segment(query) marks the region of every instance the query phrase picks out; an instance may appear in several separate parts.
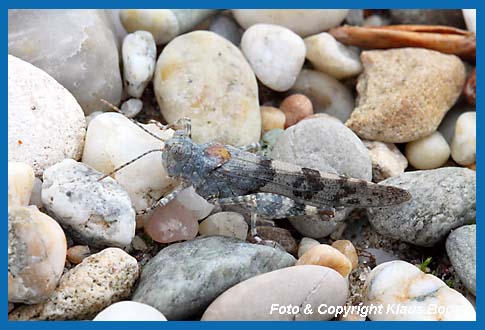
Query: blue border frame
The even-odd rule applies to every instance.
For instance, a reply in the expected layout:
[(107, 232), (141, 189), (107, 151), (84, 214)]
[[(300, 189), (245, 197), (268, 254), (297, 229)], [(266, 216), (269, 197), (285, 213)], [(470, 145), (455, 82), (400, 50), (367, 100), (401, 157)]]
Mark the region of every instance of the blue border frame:
[[(320, 8), (445, 8), (477, 8), (477, 21), (480, 21), (482, 4), (477, 0), (447, 0), (437, 1), (397, 0), (378, 1), (360, 0), (308, 0), (290, 1), (286, 0), (274, 1), (237, 0), (204, 2), (193, 0), (154, 0), (132, 1), (125, 0), (117, 1), (112, 0), (103, 2), (90, 0), (78, 1), (42, 1), (22, 0), (16, 1), (6, 0), (1, 2), (1, 23), (4, 40), (0, 47), (4, 50), (5, 57), (1, 69), (3, 78), (1, 81), (4, 98), (4, 109), (2, 113), (2, 121), (4, 141), (1, 146), (3, 158), (2, 166), (4, 174), (7, 170), (8, 157), (7, 136), (7, 118), (8, 96), (7, 92), (8, 16), (7, 9), (12, 8), (145, 8)], [(273, 328), (284, 329), (316, 329), (320, 330), (324, 327), (331, 327), (336, 329), (365, 327), (375, 329), (387, 329), (391, 325), (387, 322), (335, 322), (323, 324), (319, 322), (250, 322), (205, 322), (173, 321), (160, 323), (146, 322), (93, 322), (73, 321), (51, 322), (8, 322), (7, 315), (7, 279), (6, 275), (0, 287), (5, 298), (0, 299), (0, 310), (4, 310), (0, 323), (3, 328), (27, 329), (34, 328), (40, 329), (69, 327), (76, 328), (131, 329), (135, 327), (151, 328), (190, 329), (211, 328), (224, 330), (230, 327), (234, 329), (247, 329), (248, 326), (269, 329)], [(478, 313), (481, 309), (482, 286), (478, 280), (477, 288), (477, 322), (447, 322), (443, 323), (407, 322), (392, 322), (392, 328), (405, 328), (428, 329), (438, 326), (443, 329), (472, 328), (484, 327), (484, 318)], [(477, 215), (481, 213), (482, 196), (481, 191), (481, 165), (477, 165)], [(8, 238), (7, 221), (4, 219), (3, 233), (4, 240), (1, 256), (4, 265), (8, 265), (7, 256), (7, 244)], [(5, 219), (7, 218), (7, 175), (2, 175), (2, 201)], [(482, 164), (481, 137), (484, 133), (477, 129), (477, 163)], [(479, 261), (482, 254), (482, 231), (478, 229), (477, 236)], [(478, 128), (485, 124), (485, 116), (477, 111)], [(477, 270), (480, 277), (482, 271), (482, 264), (478, 261)], [(480, 96), (477, 100), (477, 109), (483, 103)], [(480, 53), (481, 42), (477, 42), (477, 54)], [(479, 94), (481, 84), (477, 84), (477, 94)], [(481, 77), (481, 70), (477, 69), (477, 76)], [(477, 63), (481, 57), (477, 55)], [(481, 37), (478, 32), (477, 38)]]

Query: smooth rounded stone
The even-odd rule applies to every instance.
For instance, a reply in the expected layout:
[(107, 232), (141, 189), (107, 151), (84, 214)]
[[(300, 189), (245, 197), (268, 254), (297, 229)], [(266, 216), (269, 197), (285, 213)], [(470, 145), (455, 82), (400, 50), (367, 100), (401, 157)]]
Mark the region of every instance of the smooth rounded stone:
[[(105, 174), (111, 173), (115, 168), (132, 160), (150, 150), (163, 148), (163, 142), (146, 133), (121, 114), (115, 113), (104, 113), (93, 119), (89, 125), (86, 138), (82, 162)], [(161, 153), (152, 153), (145, 156), (126, 167), (111, 175), (128, 193), (136, 211), (141, 211), (151, 206), (168, 191), (173, 182), (169, 177), (161, 162)], [(142, 126), (165, 140), (170, 137), (173, 131), (162, 132), (152, 124)]]
[(67, 257), (68, 261), (74, 264), (78, 264), (82, 262), (85, 258), (91, 255), (91, 252), (89, 246), (85, 245), (77, 245), (70, 247), (67, 251)]
[(451, 145), (455, 130), (456, 123), (461, 114), (472, 111), (476, 111), (475, 106), (469, 106), (457, 105), (447, 112), (438, 129), (439, 131), (447, 141), (449, 145)]
[(311, 100), (306, 96), (302, 94), (294, 94), (285, 98), (280, 105), (280, 109), (285, 115), (286, 120), (285, 123), (285, 128), (289, 127), (294, 125), (303, 119), (312, 115), (313, 115), (313, 106)]
[(352, 265), (352, 269), (356, 269), (358, 266), (359, 262), (357, 252), (354, 246), (351, 241), (347, 240), (338, 240), (334, 242), (333, 242), (331, 246), (339, 251), (343, 254), (350, 260)]
[(233, 43), (234, 45), (239, 46), (243, 32), (243, 31), (239, 26), (233, 19), (233, 18), (227, 15), (222, 14), (213, 18), (210, 24), (209, 30), (223, 37)]
[(431, 50), (416, 48), (402, 48), (386, 50), (372, 50), (362, 52), (361, 59), (364, 66), (364, 73), (359, 76), (357, 87), (357, 105), (346, 125), (363, 138), (382, 142), (399, 143), (414, 141), (435, 132), (446, 113), (452, 106), (460, 95), (465, 81), (465, 68), (461, 60), (454, 55), (447, 55)]
[(370, 141), (364, 140), (363, 142), (369, 152), (372, 163), (372, 180), (375, 182), (379, 182), (388, 178), (401, 175), (408, 166), (408, 160), (394, 144), (375, 141)]
[[(277, 270), (251, 278), (231, 288), (218, 297), (205, 311), (201, 320), (205, 321), (214, 320), (244, 320), (248, 321), (259, 320), (283, 321), (326, 320), (332, 319), (334, 315), (327, 313), (325, 306), (344, 306), (348, 294), (347, 283), (341, 275), (332, 269), (313, 265), (301, 265)], [(280, 307), (284, 308), (289, 306), (297, 307), (288, 314), (288, 309), (279, 311)], [(305, 313), (304, 309), (309, 305), (313, 313)], [(327, 305), (320, 308), (320, 313), (318, 310), (321, 305)]]
[(56, 287), (62, 274), (66, 257), (66, 238), (62, 229), (56, 221), (33, 207), (12, 206), (8, 210), (8, 302), (32, 304), (42, 302), (50, 296)]
[(122, 49), (123, 74), (125, 91), (131, 96), (137, 98), (141, 97), (145, 88), (151, 80), (155, 69), (156, 55), (156, 46), (155, 41), (151, 33), (146, 31), (137, 31), (127, 35), (123, 40)]
[(232, 12), (235, 19), (244, 29), (248, 29), (250, 26), (261, 23), (280, 25), (289, 29), (303, 37), (328, 30), (339, 25), (345, 18), (348, 12), (348, 9), (321, 9), (317, 10), (299, 9), (233, 9)]
[[(86, 114), (103, 109), (109, 108), (98, 100), (102, 98), (113, 104), (119, 104), (122, 92), (122, 88), (117, 41), (106, 13), (102, 10), (76, 10), (10, 10), (8, 14), (8, 28), (9, 34), (8, 47), (9, 53), (26, 61), (45, 71), (72, 93)], [(78, 108), (66, 103), (65, 108)], [(62, 137), (59, 142), (66, 142)], [(44, 126), (43, 131), (48, 131)]]
[(408, 190), (413, 197), (409, 202), (399, 205), (382, 208), (368, 208), (369, 220), (378, 233), (385, 236), (421, 246), (433, 246), (441, 240), (453, 229), (468, 224), (475, 223), (476, 211), (476, 172), (467, 168), (451, 167), (446, 167), (433, 170), (406, 172), (399, 176), (382, 181), (381, 184), (396, 186)]
[(156, 242), (165, 243), (169, 243), (178, 241), (189, 240), (195, 238), (198, 232), (199, 223), (193, 213), (176, 200), (174, 200), (164, 206), (156, 208), (144, 225), (145, 232)]
[(151, 306), (137, 302), (133, 301), (122, 301), (113, 304), (109, 306), (103, 310), (94, 317), (93, 321), (167, 321), (164, 315), (156, 309)]
[(450, 156), (450, 148), (447, 142), (439, 131), (436, 131), (430, 135), (408, 143), (405, 148), (405, 155), (411, 165), (417, 169), (421, 169), (421, 170), (438, 168), (446, 163)]
[(462, 9), (463, 15), (463, 17), (465, 21), (467, 29), (472, 32), (476, 33), (476, 9)]
[(155, 94), (163, 116), (170, 123), (184, 117), (192, 118), (192, 138), (197, 144), (216, 140), (223, 143), (240, 146), (250, 144), (259, 141), (261, 130), (261, 118), (259, 106), (257, 82), (253, 72), (239, 49), (227, 40), (212, 32), (206, 31), (194, 31), (178, 37), (169, 43), (162, 52), (157, 62), (154, 84)]
[(328, 236), (340, 228), (349, 213), (350, 209), (345, 209), (341, 210), (338, 210), (333, 218), (328, 217), (323, 215), (319, 216), (316, 215), (312, 216), (304, 215), (306, 216), (297, 216), (289, 218), (289, 220), (293, 227), (301, 234), (308, 237), (316, 239), (322, 238)]
[(451, 232), (446, 241), (446, 250), (452, 264), (459, 278), (470, 292), (476, 295), (476, 225), (467, 225), (454, 230)]
[(236, 284), (259, 274), (294, 265), (295, 259), (286, 252), (267, 246), (252, 244), (233, 238), (218, 236), (211, 236), (171, 245), (163, 249), (144, 266), (138, 286), (135, 291), (132, 300), (148, 304), (156, 308), (170, 320), (190, 319), (202, 313), (213, 300), (225, 291)]
[(84, 138), (86, 130), (84, 115), (82, 110), (74, 97), (62, 86), (45, 72), (18, 58), (8, 55), (8, 160), (14, 162), (21, 162), (29, 165), (34, 169), (35, 175), (41, 176), (44, 169), (66, 158), (79, 159), (82, 152)]
[(470, 165), (476, 163), (476, 112), (467, 112), (460, 115), (456, 123), (454, 134), (451, 144), (451, 155), (454, 161), (461, 165)]
[[(271, 226), (256, 226), (257, 234), (262, 240), (269, 241), (268, 245), (269, 244), (274, 244), (273, 241), (279, 245), (278, 247), (283, 249), (287, 252), (293, 255), (297, 255), (298, 247), (296, 241), (291, 234), (287, 229)], [(256, 244), (255, 238), (250, 235), (247, 240)]]
[(123, 247), (128, 246), (135, 234), (135, 213), (128, 194), (119, 183), (110, 177), (97, 181), (103, 174), (83, 163), (77, 162), (71, 159), (66, 159), (44, 171), (43, 179), (42, 198), (44, 206), (73, 237), (77, 242), (95, 246), (114, 246)]
[(327, 74), (337, 79), (343, 79), (355, 76), (361, 72), (363, 68), (359, 58), (358, 53), (338, 42), (331, 34), (324, 32), (319, 34), (308, 37), (304, 40), (306, 47), (306, 57), (317, 70)]
[(365, 19), (362, 25), (365, 26), (383, 26), (390, 25), (390, 19), (377, 14), (373, 14), (365, 18)]
[(177, 36), (189, 31), (197, 25), (217, 12), (216, 10), (198, 9), (125, 9), (120, 11), (121, 21), (125, 29), (129, 32), (134, 32), (140, 30), (149, 31), (153, 36), (157, 45), (165, 44)]
[(95, 118), (99, 115), (103, 114), (105, 112), (100, 111), (96, 111), (86, 116), (85, 117), (86, 122), (86, 126), (90, 126), (89, 125), (94, 118)]
[(303, 237), (300, 242), (298, 248), (297, 256), (299, 258), (312, 248), (315, 246), (322, 244), (318, 241), (312, 238), (308, 237)]
[(84, 320), (91, 319), (104, 308), (116, 302), (127, 298), (131, 293), (132, 288), (139, 275), (139, 268), (137, 260), (119, 248), (106, 248), (100, 252), (87, 257), (78, 265), (63, 275), (58, 286), (51, 296), (45, 302), (35, 305), (18, 307), (8, 315), (10, 320)]
[(352, 270), (352, 262), (341, 252), (335, 248), (329, 245), (323, 244), (319, 244), (309, 250), (303, 255), (297, 261), (296, 265), (315, 265), (327, 267), (333, 269), (339, 273), (343, 277), (347, 277)]
[(8, 162), (8, 207), (15, 206), (28, 206), (34, 186), (34, 182), (35, 178), (33, 169), (28, 165), (24, 163)]
[(277, 108), (269, 106), (260, 106), (261, 113), (262, 127), (262, 131), (265, 132), (269, 131), (273, 129), (284, 129), (285, 127), (286, 117), (285, 113), (281, 110)]
[(212, 211), (214, 209), (214, 205), (205, 200), (204, 198), (197, 194), (193, 186), (190, 186), (179, 193), (176, 198), (179, 203), (180, 203), (194, 215), (197, 220), (205, 219)]
[(231, 237), (237, 238), (242, 240), (246, 239), (248, 232), (248, 225), (241, 214), (234, 212), (220, 212), (211, 215), (206, 219), (200, 223), (199, 227), (199, 231), (200, 235), (207, 236), (215, 235)]
[[(367, 316), (374, 321), (380, 320), (385, 321), (422, 321), (426, 320), (445, 321), (457, 320), (472, 321), (476, 320), (476, 314), (472, 304), (462, 295), (449, 287), (441, 280), (433, 275), (425, 273), (415, 266), (404, 261), (398, 260), (381, 264), (373, 269), (368, 276), (364, 285), (364, 304), (368, 306), (375, 305), (374, 311)], [(377, 313), (375, 309), (382, 309)]]
[(39, 209), (43, 208), (43, 204), (41, 195), (42, 191), (42, 180), (37, 177), (35, 177), (31, 195), (29, 205), (34, 205)]
[(324, 113), (335, 117), (344, 122), (349, 118), (354, 108), (354, 98), (349, 89), (336, 79), (326, 74), (313, 70), (303, 69), (295, 82), (290, 92), (295, 93), (300, 93), (305, 95), (312, 101), (313, 107), (315, 113)]
[(122, 114), (129, 118), (132, 118), (139, 114), (143, 107), (143, 103), (141, 100), (132, 98), (122, 103), (120, 110), (121, 110)]
[(241, 49), (257, 77), (263, 84), (273, 90), (281, 92), (286, 91), (292, 87), (302, 67), (305, 60), (305, 44), (301, 37), (285, 27), (269, 24), (256, 24), (247, 29), (244, 33), (241, 40)]
[(345, 21), (346, 24), (354, 26), (360, 26), (363, 24), (364, 18), (364, 10), (362, 9), (350, 9), (347, 14)]
[(464, 28), (465, 26), (462, 14), (460, 9), (448, 10), (450, 9), (391, 9), (390, 13), (392, 24), (430, 25), (443, 25), (454, 26), (460, 28)]

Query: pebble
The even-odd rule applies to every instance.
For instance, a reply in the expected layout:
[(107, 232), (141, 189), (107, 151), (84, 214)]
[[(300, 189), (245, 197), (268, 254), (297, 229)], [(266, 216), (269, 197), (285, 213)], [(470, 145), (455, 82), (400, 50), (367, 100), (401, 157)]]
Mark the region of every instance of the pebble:
[(472, 32), (476, 33), (476, 9), (462, 9), (463, 13), (463, 15), (466, 25), (467, 29)]
[(120, 11), (120, 15), (121, 21), (125, 29), (129, 32), (134, 32), (140, 30), (149, 31), (153, 36), (157, 45), (165, 44), (177, 36), (187, 32), (217, 12), (216, 10), (198, 9), (125, 9)]
[(459, 116), (457, 120), (451, 145), (451, 155), (454, 161), (461, 165), (465, 166), (474, 164), (476, 161), (476, 112), (465, 112)]
[(195, 142), (200, 143), (216, 140), (223, 143), (239, 146), (246, 145), (259, 141), (261, 130), (261, 118), (259, 106), (257, 82), (253, 72), (239, 49), (227, 40), (212, 32), (206, 31), (196, 31), (179, 36), (166, 46), (158, 59), (154, 81), (154, 90), (162, 113), (165, 119), (171, 123), (183, 117), (188, 117), (192, 119), (192, 138)]
[(471, 224), (475, 222), (476, 212), (476, 173), (470, 169), (454, 167), (447, 167), (432, 170), (407, 172), (399, 176), (382, 181), (381, 184), (392, 185), (406, 189), (412, 194), (412, 200), (404, 204), (383, 208), (368, 208), (369, 220), (377, 232), (385, 236), (420, 246), (433, 246), (443, 239), (453, 229), (466, 224)]
[(328, 236), (339, 229), (343, 224), (344, 226), (344, 221), (349, 213), (350, 209), (337, 210), (334, 218), (329, 218), (325, 216), (300, 216), (289, 218), (289, 220), (292, 225), (300, 234), (316, 239), (322, 238)]
[(461, 93), (465, 79), (465, 69), (461, 60), (456, 56), (443, 54), (435, 51), (417, 48), (401, 48), (386, 50), (374, 50), (362, 52), (361, 59), (364, 66), (364, 73), (359, 76), (357, 87), (357, 105), (346, 125), (358, 134), (362, 138), (384, 142), (397, 143), (410, 142), (429, 135), (435, 131), (446, 113), (455, 102)]
[(129, 296), (139, 274), (139, 268), (137, 260), (119, 248), (108, 248), (86, 258), (78, 265), (62, 276), (59, 285), (49, 299), (40, 304), (19, 307), (9, 314), (9, 320), (84, 320), (91, 319), (104, 308)]
[(383, 309), (382, 313), (372, 312), (368, 316), (371, 320), (394, 321), (422, 321), (426, 320), (443, 321), (459, 320), (464, 321), (474, 321), (476, 317), (475, 311), (471, 303), (462, 295), (449, 287), (441, 280), (433, 275), (424, 273), (415, 266), (404, 261), (399, 260), (384, 263), (374, 268), (368, 276), (364, 285), (364, 302), (366, 306), (374, 305)]
[[(256, 226), (257, 233), (260, 238), (264, 240), (277, 243), (279, 245), (278, 247), (282, 248), (287, 252), (293, 255), (297, 255), (298, 247), (296, 241), (291, 234), (287, 229), (271, 226)], [(248, 237), (248, 241), (256, 243), (256, 241), (251, 235)]]
[(476, 225), (466, 225), (468, 226), (463, 226), (456, 229), (451, 232), (446, 241), (446, 250), (455, 271), (468, 290), (474, 295), (476, 295)]
[(264, 133), (262, 137), (260, 142), (261, 146), (261, 155), (262, 155), (268, 158), (272, 158), (272, 150), (277, 139), (284, 131), (284, 130), (280, 128), (276, 128)]
[(212, 236), (199, 238), (181, 243), (173, 244), (163, 249), (145, 265), (138, 285), (132, 299), (155, 307), (170, 320), (191, 319), (202, 313), (213, 300), (225, 291), (236, 284), (259, 274), (294, 265), (295, 259), (287, 253), (271, 247), (247, 243), (237, 239), (219, 236)]
[(151, 33), (146, 31), (137, 31), (127, 35), (123, 41), (122, 50), (123, 75), (125, 91), (131, 96), (135, 98), (141, 97), (145, 88), (152, 79), (155, 68), (156, 56), (157, 54), (155, 41)]
[(85, 258), (91, 255), (91, 252), (89, 246), (85, 245), (77, 245), (70, 247), (67, 251), (67, 257), (68, 261), (74, 264), (78, 264), (82, 262)]
[(283, 112), (286, 118), (285, 124), (285, 128), (289, 127), (294, 125), (303, 119), (312, 115), (313, 115), (313, 106), (311, 100), (306, 96), (302, 94), (294, 94), (285, 98), (280, 105), (280, 108)]
[(89, 166), (71, 159), (67, 159), (45, 170), (43, 177), (42, 200), (45, 207), (73, 237), (77, 242), (95, 246), (113, 246), (124, 247), (129, 245), (135, 233), (135, 212), (132, 206), (129, 196), (122, 186), (110, 177), (98, 181), (102, 174)]
[(245, 29), (255, 24), (262, 23), (279, 25), (287, 28), (299, 35), (303, 37), (328, 30), (339, 25), (345, 18), (348, 12), (348, 9), (322, 9), (318, 10), (298, 9), (288, 9), (284, 10), (278, 9), (233, 9), (232, 12), (237, 22)]
[(164, 315), (154, 308), (148, 305), (132, 301), (122, 301), (113, 304), (109, 306), (96, 315), (93, 321), (167, 321)]
[(335, 117), (344, 122), (349, 118), (354, 108), (354, 97), (346, 86), (331, 76), (314, 70), (303, 69), (297, 79), (290, 92), (295, 93), (300, 93), (305, 95), (311, 100), (313, 107), (315, 113), (324, 113)]
[(344, 79), (356, 76), (361, 73), (363, 68), (359, 58), (358, 53), (337, 41), (333, 36), (328, 33), (324, 32), (322, 33), (305, 38), (306, 52), (306, 58), (311, 62), (315, 69), (331, 76), (337, 79)]
[(339, 273), (344, 278), (348, 276), (352, 270), (352, 262), (341, 252), (337, 249), (329, 245), (323, 244), (319, 244), (309, 250), (303, 255), (297, 261), (296, 265), (315, 265), (327, 267), (333, 269)]
[(406, 144), (405, 151), (406, 157), (411, 165), (415, 168), (423, 170), (428, 169), (434, 169), (440, 167), (446, 163), (450, 156), (450, 147), (445, 139), (439, 131), (436, 131), (430, 135), (408, 143)]
[(357, 268), (359, 263), (357, 251), (351, 241), (347, 240), (338, 240), (334, 242), (333, 242), (331, 246), (339, 251), (343, 254), (351, 261), (352, 267), (353, 270)]
[(391, 9), (390, 13), (392, 24), (400, 24), (423, 25), (443, 25), (454, 26), (460, 28), (464, 28), (465, 26), (462, 14), (460, 9), (448, 10), (450, 9)]
[[(163, 142), (149, 135), (121, 114), (115, 113), (104, 113), (94, 118), (88, 126), (82, 162), (105, 174), (112, 172), (115, 168), (129, 161), (150, 150), (163, 148)], [(161, 162), (161, 153), (152, 153), (136, 161), (132, 164), (111, 175), (128, 193), (136, 211), (141, 211), (151, 206), (169, 190), (173, 182), (169, 177)], [(173, 131), (162, 132), (152, 124), (142, 126), (158, 136), (168, 139)]]
[(379, 182), (388, 178), (401, 175), (408, 166), (408, 160), (394, 144), (375, 141), (370, 141), (364, 140), (363, 142), (369, 152), (372, 162), (372, 180), (375, 182)]
[(8, 160), (14, 162), (20, 162), (30, 165), (34, 170), (36, 176), (41, 176), (44, 169), (66, 158), (77, 159), (81, 156), (86, 129), (83, 111), (73, 96), (55, 80), (45, 72), (18, 58), (8, 54)]
[(120, 110), (121, 110), (122, 114), (129, 118), (133, 118), (137, 115), (139, 114), (143, 107), (143, 103), (141, 100), (132, 98), (122, 103)]
[(35, 178), (33, 169), (29, 165), (22, 163), (8, 162), (8, 207), (15, 206), (25, 206), (29, 205), (30, 200), (34, 185)]
[(242, 37), (243, 31), (231, 16), (221, 14), (213, 18), (210, 24), (209, 30), (223, 37), (234, 44), (234, 45), (239, 46)]
[(200, 223), (199, 228), (199, 234), (205, 236), (217, 235), (237, 238), (242, 240), (246, 239), (248, 232), (248, 225), (241, 214), (234, 212), (220, 212), (211, 215), (206, 219)]
[(269, 24), (257, 24), (248, 28), (244, 33), (241, 40), (241, 49), (257, 77), (263, 84), (273, 90), (281, 92), (286, 91), (292, 87), (302, 67), (305, 60), (305, 44), (301, 37), (285, 27)]
[(8, 302), (32, 304), (39, 303), (47, 299), (52, 293), (56, 287), (62, 274), (66, 257), (66, 238), (62, 229), (56, 221), (34, 207), (13, 206), (8, 209)]
[(205, 200), (204, 198), (197, 194), (193, 186), (190, 186), (179, 193), (176, 198), (179, 203), (180, 203), (194, 215), (197, 220), (205, 219), (214, 209), (214, 205)]
[(285, 129), (286, 116), (284, 112), (277, 108), (269, 106), (260, 106), (261, 113), (262, 125), (262, 131), (265, 132), (269, 131), (273, 129)]
[[(344, 306), (348, 292), (346, 280), (338, 273), (332, 269), (325, 267), (310, 265), (301, 265), (303, 266), (290, 267), (274, 271), (251, 278), (229, 289), (221, 295), (207, 308), (202, 317), (202, 321), (217, 320), (242, 320), (246, 321), (261, 320), (275, 321), (279, 320), (284, 321), (329, 320), (333, 318), (333, 314), (327, 313), (325, 306)], [(304, 308), (309, 306), (314, 313), (305, 313)], [(293, 307), (289, 313), (289, 306)], [(318, 307), (322, 307), (319, 312)]]
[[(8, 29), (9, 33), (8, 44), (9, 53), (26, 61), (45, 71), (59, 83), (72, 93), (86, 114), (102, 109), (106, 110), (109, 108), (98, 100), (102, 98), (115, 105), (119, 104), (122, 93), (122, 81), (120, 71), (117, 41), (106, 13), (102, 10), (11, 10), (8, 14)], [(45, 132), (59, 131), (59, 106), (51, 110), (56, 116), (52, 122), (56, 124), (55, 129), (49, 129), (44, 125), (40, 131)], [(63, 107), (73, 112), (77, 110), (78, 106), (60, 99), (59, 102)], [(33, 91), (38, 90), (40, 95), (46, 95), (39, 87), (31, 87)], [(66, 143), (66, 138), (58, 138), (59, 143)], [(66, 123), (67, 115), (62, 117), (62, 122)], [(31, 130), (38, 131), (34, 127), (30, 126)], [(72, 134), (77, 130), (68, 130)]]
[(145, 232), (156, 242), (164, 243), (168, 243), (185, 240), (189, 240), (195, 238), (198, 232), (199, 223), (193, 213), (185, 207), (177, 200), (173, 200), (164, 206), (156, 208), (144, 225)]
[(39, 209), (43, 208), (43, 204), (41, 195), (42, 189), (42, 180), (37, 177), (35, 177), (32, 191), (30, 199), (29, 205), (34, 205)]
[(312, 238), (308, 237), (303, 237), (300, 242), (299, 246), (298, 247), (298, 251), (297, 255), (298, 257), (299, 258), (312, 248), (315, 246), (322, 244), (318, 241)]

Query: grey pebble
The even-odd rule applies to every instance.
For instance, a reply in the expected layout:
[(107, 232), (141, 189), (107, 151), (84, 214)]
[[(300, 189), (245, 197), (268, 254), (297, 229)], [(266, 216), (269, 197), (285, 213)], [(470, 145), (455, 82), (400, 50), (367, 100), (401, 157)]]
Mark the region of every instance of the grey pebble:
[(452, 264), (458, 276), (470, 292), (476, 295), (476, 225), (466, 225), (468, 226), (463, 226), (451, 232), (446, 241), (446, 250)]
[(217, 15), (212, 21), (208, 30), (216, 33), (221, 36), (225, 38), (237, 46), (239, 46), (241, 39), (243, 31), (235, 21), (230, 17), (226, 15)]

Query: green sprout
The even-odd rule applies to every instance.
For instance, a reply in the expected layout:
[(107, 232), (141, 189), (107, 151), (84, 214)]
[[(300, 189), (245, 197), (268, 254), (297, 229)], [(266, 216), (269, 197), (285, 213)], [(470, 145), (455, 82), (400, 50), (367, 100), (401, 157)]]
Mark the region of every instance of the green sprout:
[(429, 265), (431, 263), (432, 259), (432, 257), (429, 257), (425, 259), (419, 266), (419, 268), (421, 271), (426, 273)]

